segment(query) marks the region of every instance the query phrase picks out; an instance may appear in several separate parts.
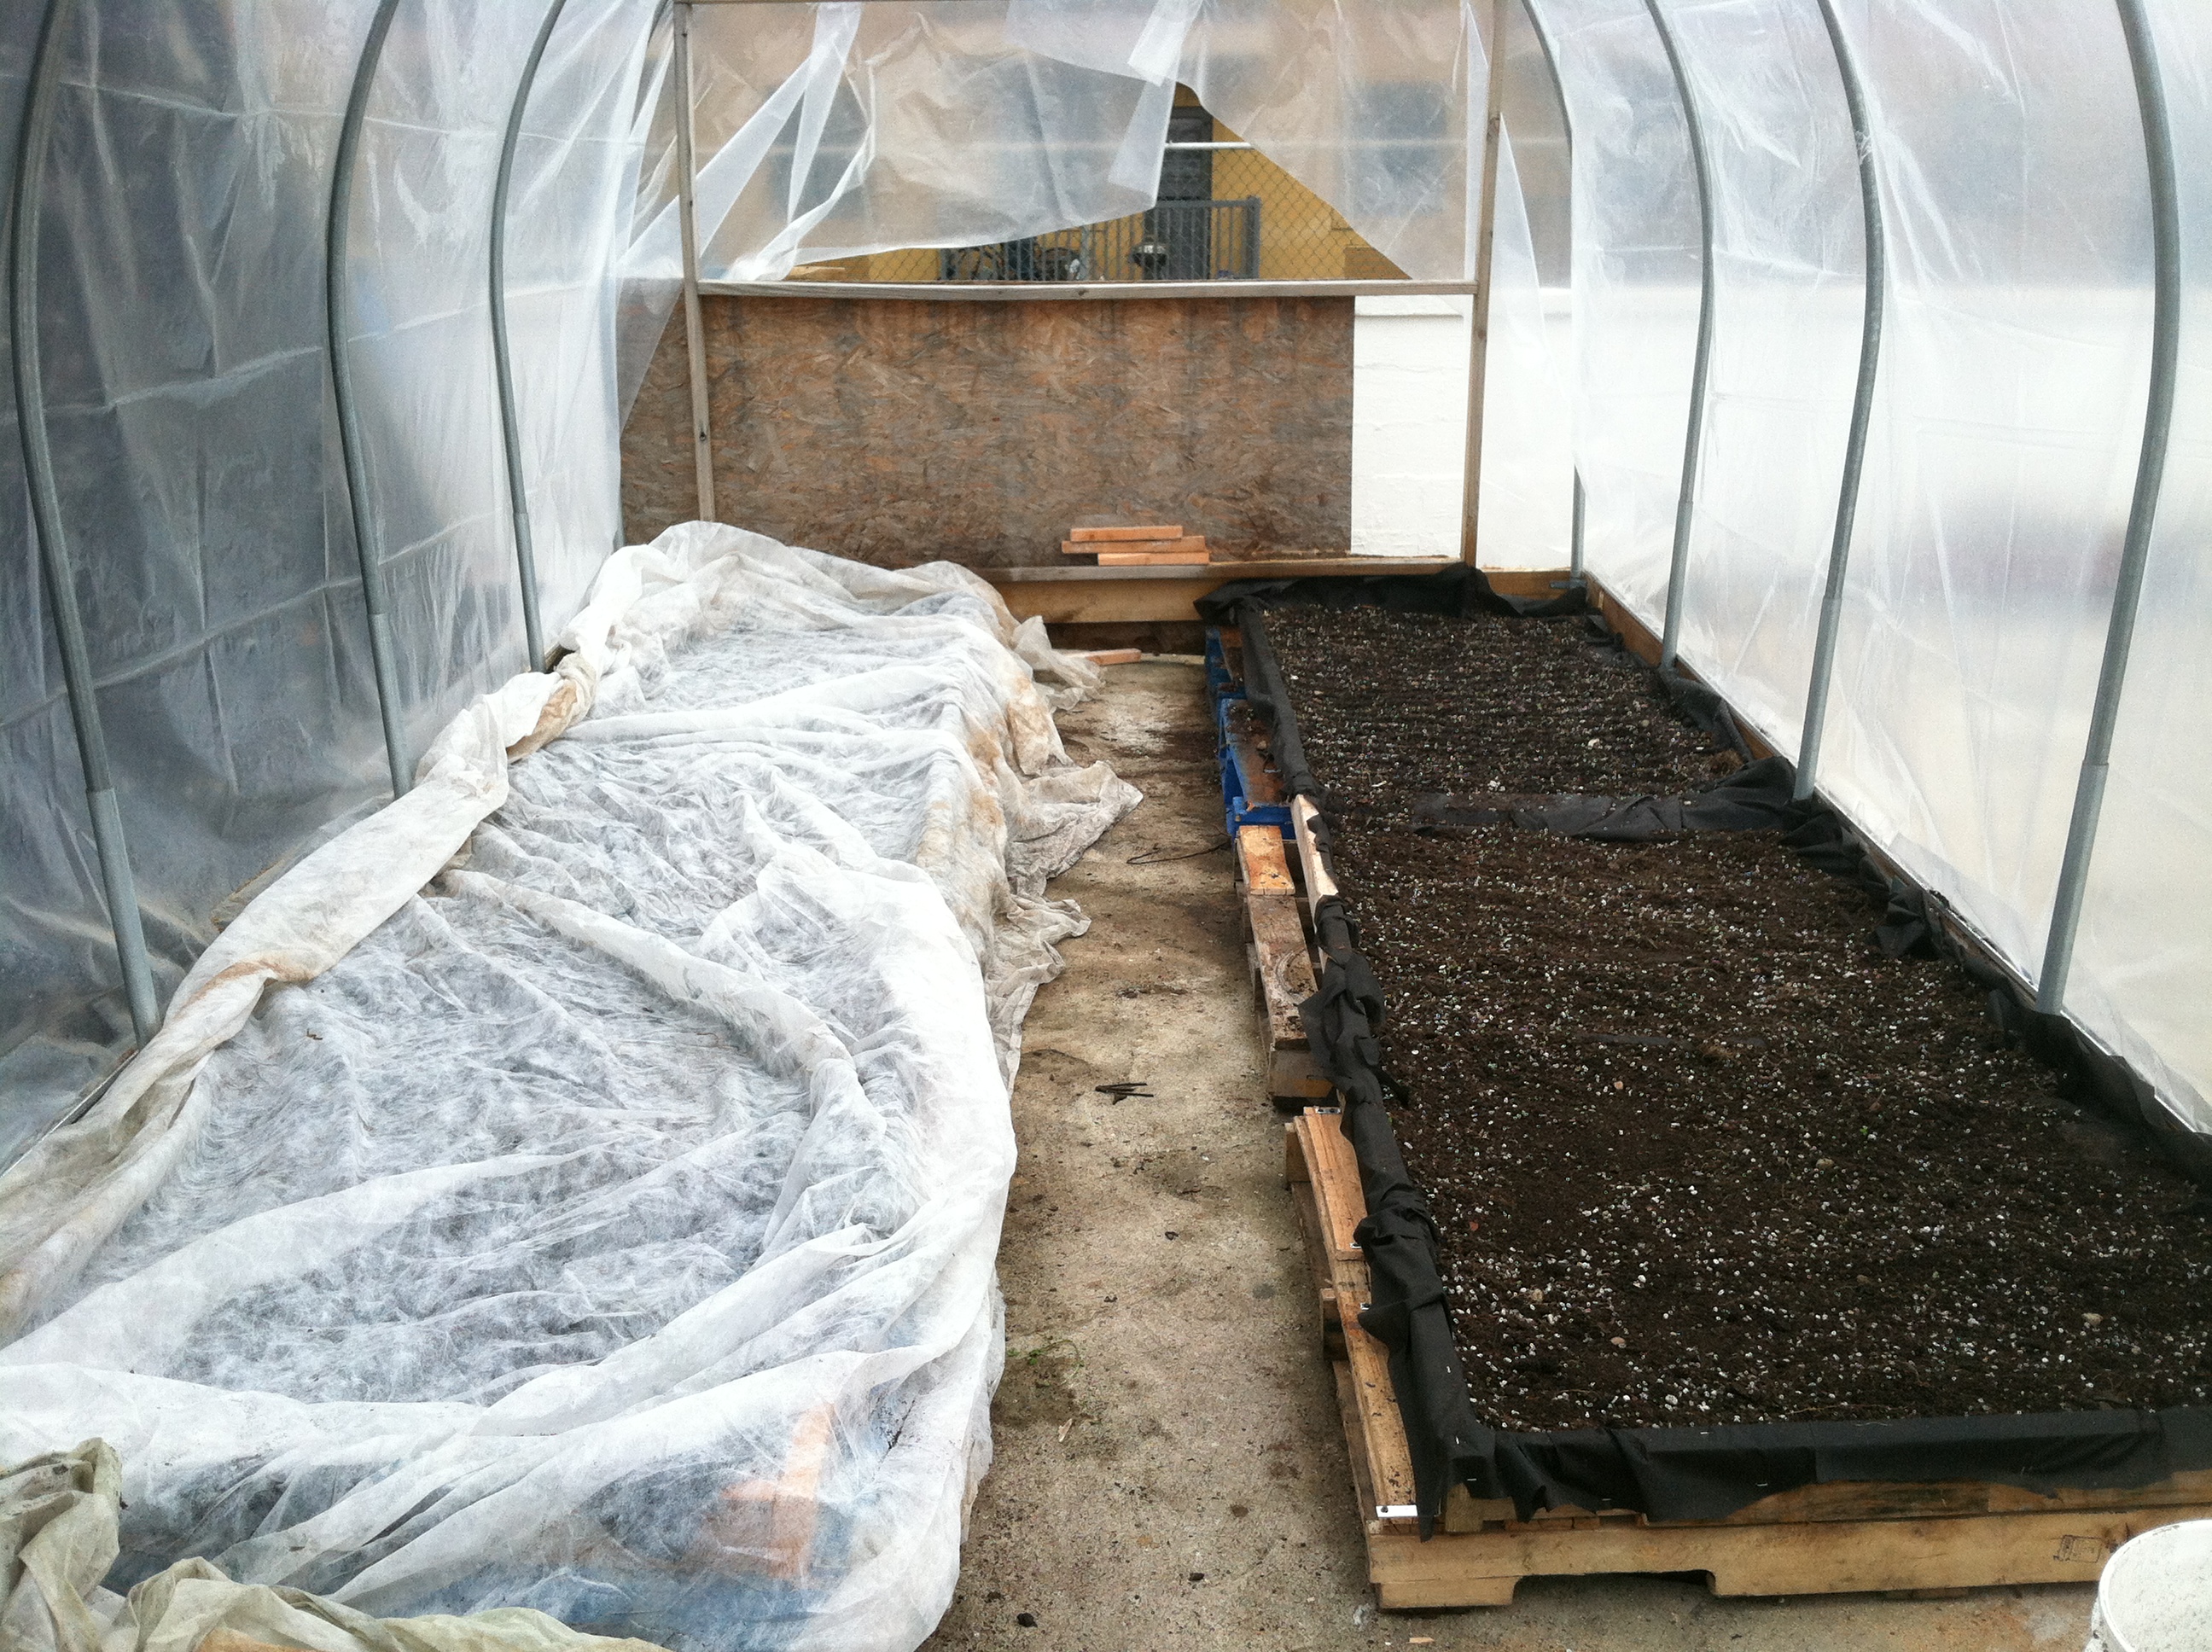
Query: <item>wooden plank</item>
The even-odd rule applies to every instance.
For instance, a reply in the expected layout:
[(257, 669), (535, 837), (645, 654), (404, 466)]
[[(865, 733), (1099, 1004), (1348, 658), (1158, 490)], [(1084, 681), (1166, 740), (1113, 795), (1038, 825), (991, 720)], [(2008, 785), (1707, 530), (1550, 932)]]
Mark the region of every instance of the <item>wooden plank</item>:
[(1246, 896), (1247, 915), (1252, 935), (1253, 963), (1263, 1003), (1271, 1051), (1286, 1049), (1306, 1050), (1309, 1045), (1297, 1007), (1317, 989), (1296, 896), (1289, 892), (1270, 895), (1252, 892)]
[(1239, 828), (1236, 844), (1241, 877), (1245, 889), (1253, 895), (1288, 896), (1296, 893), (1279, 829), (1270, 825), (1248, 825)]
[(1085, 546), (1106, 543), (1176, 540), (1185, 537), (1182, 525), (1128, 525), (1078, 527), (1070, 530), (1068, 538), (1074, 545)]
[(1258, 721), (1246, 701), (1231, 702), (1225, 714), (1229, 742), (1235, 754), (1245, 790), (1244, 799), (1248, 806), (1278, 805), (1285, 800), (1279, 774), (1261, 750)]
[(2175, 1521), (2212, 1515), (2212, 1503), (2158, 1508), (1999, 1514), (1947, 1518), (1718, 1526), (1600, 1521), (1587, 1527), (1530, 1524), (1511, 1532), (1439, 1535), (1426, 1544), (1395, 1532), (1369, 1535), (1370, 1571), (1383, 1607), (1407, 1609), (1505, 1603), (1520, 1576), (1694, 1571), (1706, 1573), (1715, 1595), (1782, 1595), (2095, 1582), (2113, 1548), (2141, 1532)]
[(1084, 651), (1079, 656), (1101, 667), (1140, 662), (1143, 656), (1142, 650), (1132, 647)]
[(1301, 795), (1291, 800), (1291, 811), (1297, 851), (1302, 872), (1309, 913), (1321, 902), (1336, 896), (1340, 891), (1321, 854), (1312, 824), (1321, 812), (1307, 796)]
[(1097, 553), (1097, 566), (1103, 568), (1125, 567), (1210, 566), (1211, 557), (1201, 538), (1161, 543), (1157, 550), (1100, 550)]
[[(1357, 1326), (1357, 1310), (1370, 1299), (1369, 1275), (1364, 1255), (1350, 1242), (1364, 1201), (1359, 1196), (1357, 1161), (1334, 1113), (1310, 1109), (1296, 1121), (1328, 1255), (1346, 1359), (1351, 1405), (1358, 1423), (1354, 1458), (1362, 1459), (1372, 1493), (1362, 1500), (1361, 1515), (1371, 1535), (1401, 1527), (1411, 1529), (1415, 1495), (1410, 1455), (1389, 1372), (1387, 1348)], [(1383, 1509), (1407, 1511), (1385, 1516)]]
[(1523, 570), (1483, 568), (1480, 570), (1492, 590), (1501, 595), (1516, 598), (1547, 600), (1559, 596), (1573, 577), (1570, 568)]
[(1429, 573), (1444, 565), (1431, 562), (1347, 568), (1340, 561), (1324, 563), (1284, 561), (1228, 562), (1216, 559), (1203, 569), (1181, 567), (1097, 567), (1084, 563), (1046, 568), (976, 568), (973, 570), (994, 584), (1017, 620), (1036, 616), (1050, 624), (1197, 622), (1196, 601), (1230, 582), (1249, 579), (1323, 576), (1348, 573)]

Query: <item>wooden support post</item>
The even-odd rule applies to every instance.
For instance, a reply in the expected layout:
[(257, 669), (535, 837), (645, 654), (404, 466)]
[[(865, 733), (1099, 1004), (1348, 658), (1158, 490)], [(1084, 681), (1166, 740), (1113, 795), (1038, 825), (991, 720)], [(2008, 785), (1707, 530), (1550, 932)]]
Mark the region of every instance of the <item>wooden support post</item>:
[(1477, 562), (1486, 378), (1499, 153), (1502, 138), (1502, 69), (1504, 0), (1491, 0), (1488, 9), (1486, 118), (1482, 138), (1480, 184), (1474, 276), (1471, 289), (1469, 383), (1462, 499), (1461, 557), (1470, 567)]
[(717, 520), (712, 452), (709, 403), (700, 279), (700, 252), (696, 202), (696, 166), (694, 134), (695, 91), (690, 56), (691, 0), (678, 0), (674, 9), (673, 72), (678, 99), (677, 137), (683, 293), (694, 446), (698, 519)]

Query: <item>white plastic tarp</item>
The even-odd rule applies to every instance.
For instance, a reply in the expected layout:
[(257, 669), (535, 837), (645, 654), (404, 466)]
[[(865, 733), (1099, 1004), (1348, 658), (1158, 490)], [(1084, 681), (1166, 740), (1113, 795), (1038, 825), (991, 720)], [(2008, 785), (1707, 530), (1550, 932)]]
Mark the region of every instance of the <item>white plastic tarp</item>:
[(1096, 669), (1054, 653), (975, 576), (945, 564), (896, 574), (790, 549), (730, 527), (689, 524), (608, 562), (553, 674), (518, 676), (454, 719), (424, 758), (415, 789), (308, 857), (249, 906), (198, 962), (157, 1036), (84, 1120), (52, 1133), (0, 1180), (0, 1461), (104, 1438), (126, 1472), (120, 1588), (185, 1555), (204, 1555), (240, 1582), (295, 1586), (380, 1617), (531, 1606), (575, 1625), (684, 1647), (912, 1647), (950, 1600), (966, 1501), (988, 1459), (988, 1403), (1001, 1357), (994, 1254), (1013, 1149), (1006, 1092), (1026, 1005), (1081, 917), (1042, 888), (1138, 797), (1104, 767), (1066, 764), (1049, 713)]

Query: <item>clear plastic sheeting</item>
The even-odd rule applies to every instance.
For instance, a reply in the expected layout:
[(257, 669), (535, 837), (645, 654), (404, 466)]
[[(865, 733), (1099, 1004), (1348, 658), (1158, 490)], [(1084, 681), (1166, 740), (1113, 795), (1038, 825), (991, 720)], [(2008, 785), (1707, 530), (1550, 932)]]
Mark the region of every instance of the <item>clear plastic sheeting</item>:
[[(1889, 252), (1887, 322), (1820, 780), (1824, 793), (2032, 979), (2040, 957), (2075, 789), (2139, 452), (2150, 351), (2150, 225), (2142, 126), (2118, 14), (2102, 0), (2022, 9), (1978, 0), (1849, 0), (1838, 8), (1867, 88)], [(1796, 750), (1857, 360), (1864, 271), (1855, 163), (1836, 60), (1814, 0), (1662, 0), (1705, 123), (1714, 185), (1716, 326), (1700, 480), (1686, 580), (1683, 655), (1786, 752)], [(2205, 29), (2190, 7), (2154, 0), (2165, 83), (2175, 110), (2190, 287), (2179, 411), (2069, 1005), (2194, 1122), (2212, 1127), (2212, 1039), (2201, 1011), (2212, 975), (2212, 797), (2193, 761), (2208, 714), (2202, 648), (2204, 414), (2206, 202), (2192, 182), (2211, 133)], [(1700, 271), (1694, 175), (1667, 58), (1641, 0), (1537, 0), (1554, 41), (1575, 135), (1576, 452), (1588, 491), (1587, 557), (1592, 573), (1655, 628), (1664, 605)]]
[[(1147, 49), (1143, 26), (1109, 8), (1110, 40), (1102, 41), (1073, 5), (1036, 0), (949, 0), (947, 3), (697, 8), (691, 39), (702, 272), (711, 279), (776, 280), (798, 263), (907, 247), (969, 246), (1112, 218), (1152, 205), (1173, 95), (1179, 27)], [(665, 279), (681, 274), (672, 153), (677, 98), (670, 97), (654, 129), (656, 210), (643, 225), (624, 265), (634, 279)]]
[(1842, 807), (2030, 974), (2039, 960), (2081, 761), (2140, 447), (2148, 368), (2151, 240), (2142, 139), (2123, 34), (2110, 6), (1998, 7), (1980, 0), (1884, 0), (1845, 17), (1868, 85), (1891, 254), (1889, 301), (1875, 423), (1843, 624), (1822, 781)]
[(517, 677), (450, 723), (424, 758), (416, 789), (308, 857), (248, 907), (200, 960), (159, 1035), (83, 1121), (53, 1133), (0, 1181), (1, 1461), (103, 1437), (126, 1465), (119, 1588), (187, 1555), (380, 1616), (526, 1606), (577, 1626), (680, 1647), (910, 1648), (950, 1600), (965, 1506), (988, 1459), (988, 1405), (1002, 1352), (994, 1262), (1013, 1149), (1007, 1093), (1023, 1012), (1081, 917), (1042, 888), (1138, 797), (1103, 767), (1066, 763), (1050, 716), (1096, 670), (1053, 653), (975, 576), (945, 564), (892, 574), (696, 523), (608, 562), (553, 674)]
[(1544, 0), (1536, 7), (1550, 32), (1574, 137), (1571, 234), (1574, 301), (1573, 444), (1585, 491), (1584, 550), (1588, 571), (1647, 619), (1662, 610), (1681, 466), (1701, 270), (1698, 204), (1685, 125), (1663, 47), (1641, 0)]
[(1664, 9), (1699, 104), (1714, 195), (1716, 331), (1711, 354), (1696, 519), (1686, 580), (1682, 649), (1711, 683), (1786, 753), (1796, 753), (1832, 536), (1862, 336), (1864, 256), (1856, 152), (1832, 50), (1816, 7), (1802, 0), (1674, 0)]
[(2160, 0), (2150, 9), (2181, 164), (2178, 169), (2185, 305), (2174, 426), (2164, 483), (2069, 989), (2069, 1009), (2188, 1111), (2197, 1127), (2212, 1131), (2212, 765), (2203, 757), (2212, 724), (2212, 673), (2206, 671), (2205, 617), (2212, 610), (2212, 185), (2202, 159), (2212, 154), (2212, 15), (2186, 0)]
[[(321, 247), (338, 125), (374, 4), (354, 0), (308, 9), (169, 0), (127, 7), (81, 0), (65, 37), (45, 188), (40, 321), (58, 480), (158, 987), (165, 999), (210, 939), (232, 894), (382, 794), (386, 768), (327, 371)], [(353, 358), (363, 419), (375, 544), (392, 591), (404, 722), (416, 750), (466, 701), (526, 665), (487, 319), (489, 211), (501, 132), (542, 8), (410, 0), (390, 38), (363, 132), (352, 219)], [(573, 612), (619, 534), (613, 273), (636, 171), (629, 125), (652, 0), (569, 0), (548, 53), (518, 156), (508, 248), (510, 316), (544, 604), (553, 625)], [(13, 398), (0, 395), (0, 489), (17, 555), (0, 570), (0, 622), (10, 662), (0, 704), (0, 1164), (73, 1103), (130, 1042), (70, 721), (23, 494)], [(10, 171), (38, 7), (0, 30), (0, 149)]]

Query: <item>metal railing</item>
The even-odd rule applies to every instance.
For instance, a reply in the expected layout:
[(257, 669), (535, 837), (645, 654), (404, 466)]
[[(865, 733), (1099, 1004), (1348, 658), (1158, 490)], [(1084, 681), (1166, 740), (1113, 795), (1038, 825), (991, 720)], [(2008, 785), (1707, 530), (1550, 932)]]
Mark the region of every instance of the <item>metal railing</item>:
[(940, 252), (939, 279), (956, 282), (1103, 282), (1255, 280), (1260, 274), (1261, 200), (1252, 197), (1232, 200), (1163, 201), (1143, 213), (1075, 229)]

